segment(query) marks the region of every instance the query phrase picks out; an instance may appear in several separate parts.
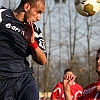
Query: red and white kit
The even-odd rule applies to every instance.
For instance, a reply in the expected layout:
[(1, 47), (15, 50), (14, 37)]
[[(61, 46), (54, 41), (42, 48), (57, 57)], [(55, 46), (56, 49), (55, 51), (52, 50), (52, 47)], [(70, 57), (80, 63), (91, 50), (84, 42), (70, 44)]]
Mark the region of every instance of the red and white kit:
[(100, 85), (100, 79), (95, 82), (91, 84), (86, 87), (85, 87), (83, 92), (82, 97), (79, 97), (78, 100), (100, 100), (100, 94), (98, 93), (97, 92), (96, 86)]
[[(64, 95), (63, 82), (58, 82), (53, 91), (51, 95), (51, 98), (55, 98), (61, 100), (65, 100)], [(82, 91), (83, 91), (82, 87), (78, 84), (74, 82), (74, 83), (70, 88), (72, 89), (70, 91), (72, 96), (72, 100), (76, 100), (78, 97), (82, 95)]]

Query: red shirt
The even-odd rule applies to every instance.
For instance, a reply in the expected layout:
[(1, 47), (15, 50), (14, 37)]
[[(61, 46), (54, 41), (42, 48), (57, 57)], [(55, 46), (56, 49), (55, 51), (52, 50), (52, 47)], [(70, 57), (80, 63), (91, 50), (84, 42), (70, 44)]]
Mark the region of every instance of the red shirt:
[[(61, 100), (65, 100), (64, 97), (64, 91), (63, 86), (63, 82), (58, 82), (53, 91), (51, 95), (52, 100), (54, 98)], [(72, 100), (74, 100), (80, 96), (81, 96), (83, 90), (82, 87), (78, 84), (74, 82), (75, 83), (71, 86), (71, 90), (70, 91), (72, 96)]]
[(96, 86), (100, 85), (100, 79), (95, 82), (91, 84), (84, 88), (84, 90), (82, 96), (77, 99), (79, 100), (100, 100), (100, 94), (97, 93)]

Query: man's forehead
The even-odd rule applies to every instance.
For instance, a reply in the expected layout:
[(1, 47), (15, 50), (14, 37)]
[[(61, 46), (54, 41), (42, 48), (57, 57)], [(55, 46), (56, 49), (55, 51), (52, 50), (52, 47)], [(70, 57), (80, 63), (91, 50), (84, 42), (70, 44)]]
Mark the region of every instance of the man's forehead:
[(42, 12), (44, 12), (45, 6), (43, 2), (44, 1), (38, 1), (37, 4), (37, 8)]
[(73, 74), (73, 72), (69, 71), (64, 74), (68, 74), (67, 73)]

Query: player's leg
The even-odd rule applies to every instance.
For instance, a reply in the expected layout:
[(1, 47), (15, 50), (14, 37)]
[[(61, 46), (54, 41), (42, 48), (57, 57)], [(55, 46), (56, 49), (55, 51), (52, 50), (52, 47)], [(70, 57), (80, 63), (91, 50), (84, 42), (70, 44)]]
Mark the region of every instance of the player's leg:
[(36, 85), (35, 81), (32, 75), (26, 75), (23, 80), (23, 84), (21, 88), (20, 87), (20, 91), (19, 94), (20, 92), (19, 96), (20, 95), (18, 99), (19, 100), (38, 100), (39, 98), (39, 94), (38, 89)]
[(0, 100), (17, 100), (16, 97), (17, 99), (17, 94), (18, 88), (15, 82), (17, 80), (13, 79), (6, 79), (8, 80), (2, 79), (4, 80), (0, 80)]

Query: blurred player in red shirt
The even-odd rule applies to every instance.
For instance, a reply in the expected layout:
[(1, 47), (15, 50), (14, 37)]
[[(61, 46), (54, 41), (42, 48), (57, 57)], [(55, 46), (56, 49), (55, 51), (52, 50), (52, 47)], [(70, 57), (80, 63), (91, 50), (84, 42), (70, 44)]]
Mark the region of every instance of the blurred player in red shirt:
[[(63, 86), (65, 80), (66, 76), (69, 77), (66, 75), (70, 75), (75, 76), (73, 72), (69, 67), (68, 70), (67, 68), (64, 72), (63, 82), (58, 82), (56, 86), (54, 88), (51, 95), (51, 100), (65, 100), (65, 95), (64, 90), (65, 92), (64, 88), (64, 84)], [(72, 97), (72, 100), (74, 100), (79, 96), (81, 96), (83, 90), (81, 86), (78, 84), (74, 82), (73, 83), (70, 87), (71, 88), (70, 92)]]
[[(98, 75), (98, 80), (97, 81), (90, 84), (84, 88), (83, 92), (81, 97), (79, 97), (76, 99), (74, 100), (100, 100), (100, 48), (97, 52), (96, 59), (96, 71)], [(64, 83), (66, 98), (65, 96), (66, 99), (64, 100), (73, 100), (71, 97), (71, 93), (70, 92), (71, 88), (70, 87), (74, 81), (75, 80), (75, 76), (70, 76), (70, 74), (67, 78), (66, 76), (66, 82)], [(71, 78), (68, 78), (69, 77)]]

